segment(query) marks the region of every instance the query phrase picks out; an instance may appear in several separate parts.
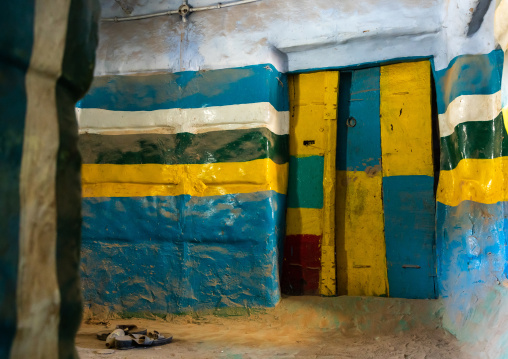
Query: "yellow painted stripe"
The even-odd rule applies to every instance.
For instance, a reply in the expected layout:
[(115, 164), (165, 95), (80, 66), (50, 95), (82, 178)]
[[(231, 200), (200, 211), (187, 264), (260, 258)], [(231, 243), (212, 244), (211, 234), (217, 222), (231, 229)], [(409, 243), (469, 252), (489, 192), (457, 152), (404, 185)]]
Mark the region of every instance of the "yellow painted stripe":
[(384, 221), (382, 197), (382, 172), (375, 173), (360, 171), (337, 171), (337, 184), (336, 188), (337, 208), (336, 214), (337, 254), (337, 272), (338, 294), (346, 294), (354, 296), (383, 296), (388, 295), (388, 285), (386, 259), (386, 250), (384, 234)]
[(417, 175), (424, 175), (433, 176), (431, 101), (431, 88), (430, 65), (429, 61), (423, 61), (381, 66), (380, 85), (380, 108), (382, 160), (383, 176)]
[(151, 164), (129, 165), (97, 164), (87, 164), (82, 166), (83, 197), (131, 197), (154, 196), (175, 196), (185, 194), (196, 196), (210, 196), (241, 193), (249, 193), (272, 190), (282, 194), (286, 194), (287, 188), (287, 176), (288, 164), (277, 165), (270, 159), (262, 159), (246, 162), (202, 164), (169, 165)]
[(508, 157), (500, 157), (493, 159), (464, 159), (460, 161), (457, 167), (452, 170), (440, 172), (439, 184), (437, 194), (437, 201), (450, 206), (456, 206), (462, 202), (468, 200), (480, 203), (491, 204), (508, 200), (508, 193), (507, 184), (504, 179), (508, 177)]
[(322, 236), (322, 209), (304, 208), (288, 208), (286, 218), (286, 235), (297, 235), (304, 234), (317, 235)]
[[(504, 123), (505, 128), (507, 131), (508, 133), (508, 106), (504, 108), (503, 107), (502, 112)], [(506, 58), (504, 59), (508, 59), (508, 55), (504, 57)]]
[[(326, 135), (325, 114), (326, 108), (324, 94), (324, 90), (329, 72), (314, 72), (316, 73), (300, 74), (289, 77), (290, 101), (290, 118), (289, 141), (290, 147), (289, 151), (291, 156), (302, 157), (317, 155), (323, 156), (325, 151), (326, 141)], [(314, 141), (314, 143), (304, 144), (304, 141)], [(337, 81), (335, 87), (339, 86)]]
[(336, 259), (335, 250), (335, 216), (336, 156), (337, 124), (337, 105), (338, 95), (339, 73), (336, 71), (329, 71), (325, 73), (324, 90), (324, 111), (323, 115), (324, 119), (325, 139), (324, 162), (323, 189), (323, 234), (321, 242), (321, 261), (320, 284), (320, 294), (324, 296), (331, 296), (336, 295), (336, 268), (335, 263)]

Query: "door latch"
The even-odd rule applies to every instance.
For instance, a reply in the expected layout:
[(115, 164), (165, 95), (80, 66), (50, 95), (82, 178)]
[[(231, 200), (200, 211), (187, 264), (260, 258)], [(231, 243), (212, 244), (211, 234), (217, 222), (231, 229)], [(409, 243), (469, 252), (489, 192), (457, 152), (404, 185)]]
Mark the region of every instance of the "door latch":
[(347, 118), (346, 122), (346, 126), (350, 127), (351, 128), (356, 126), (357, 122), (357, 120), (353, 117), (351, 116)]

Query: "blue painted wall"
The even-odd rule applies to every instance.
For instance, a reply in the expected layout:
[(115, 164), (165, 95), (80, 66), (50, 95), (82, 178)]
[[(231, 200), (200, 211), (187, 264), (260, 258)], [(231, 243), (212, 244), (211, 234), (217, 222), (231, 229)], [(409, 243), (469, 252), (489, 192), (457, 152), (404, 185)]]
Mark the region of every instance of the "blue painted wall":
[(204, 71), (187, 71), (181, 72), (139, 76), (106, 76), (96, 77), (92, 87), (85, 98), (78, 103), (77, 108), (97, 108), (118, 111), (148, 111), (177, 108), (195, 108), (264, 102), (269, 102), (277, 111), (288, 111), (289, 107), (287, 77), (268, 63), (244, 67)]
[(280, 298), (278, 278), (278, 250), (284, 229), (285, 196), (271, 191), (266, 192), (208, 197), (193, 197), (186, 195), (171, 197), (109, 198), (88, 198), (83, 201), (83, 245), (82, 278), (85, 290), (86, 305), (99, 305), (118, 312), (142, 312), (171, 313), (210, 308), (233, 307), (274, 306)]
[(464, 55), (458, 56), (452, 60), (446, 68), (434, 72), (436, 91), (436, 99), (439, 113), (441, 114), (445, 112), (449, 104), (456, 98), (463, 95), (482, 95), (491, 94), (500, 90), (502, 71), (504, 56), (502, 50), (495, 50), (487, 54), (481, 55)]

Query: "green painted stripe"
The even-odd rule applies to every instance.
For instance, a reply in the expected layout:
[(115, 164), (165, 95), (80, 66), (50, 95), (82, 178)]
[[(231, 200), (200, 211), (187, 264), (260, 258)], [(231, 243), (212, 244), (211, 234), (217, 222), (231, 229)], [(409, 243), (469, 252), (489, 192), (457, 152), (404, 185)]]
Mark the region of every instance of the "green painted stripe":
[(147, 134), (113, 135), (85, 134), (80, 135), (80, 147), (83, 158), (83, 163), (93, 164), (202, 164), (220, 162), (244, 162), (259, 159), (269, 158), (278, 164), (288, 163), (288, 135), (277, 135), (265, 128), (209, 132), (200, 134), (183, 133), (173, 134)]
[(476, 121), (461, 123), (455, 127), (453, 134), (441, 138), (441, 170), (451, 170), (455, 168), (462, 159), (470, 158), (473, 159), (490, 159), (508, 155), (508, 136), (504, 125), (502, 112), (497, 117), (491, 121)]
[(323, 182), (324, 160), (324, 156), (319, 156), (301, 157), (299, 158), (291, 156), (289, 160), (289, 169), (288, 188), (287, 207), (292, 208), (323, 208)]

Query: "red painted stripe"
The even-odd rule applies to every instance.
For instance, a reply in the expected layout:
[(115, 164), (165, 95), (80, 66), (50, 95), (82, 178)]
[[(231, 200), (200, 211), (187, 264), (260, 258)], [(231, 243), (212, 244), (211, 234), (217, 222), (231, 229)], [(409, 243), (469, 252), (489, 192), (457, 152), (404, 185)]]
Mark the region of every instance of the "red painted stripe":
[(309, 267), (320, 268), (320, 248), (321, 236), (304, 234), (302, 235), (292, 235), (286, 236), (284, 247), (284, 258), (293, 264), (300, 264), (305, 267)]
[(313, 294), (318, 294), (319, 280), (319, 276), (321, 267), (320, 258), (320, 248), (321, 236), (313, 235), (291, 235), (286, 237), (284, 248), (284, 260), (282, 268), (281, 289), (284, 294), (294, 295)]

